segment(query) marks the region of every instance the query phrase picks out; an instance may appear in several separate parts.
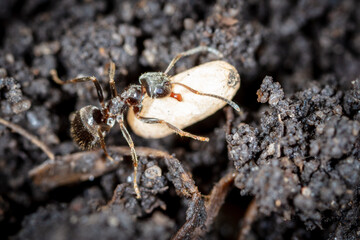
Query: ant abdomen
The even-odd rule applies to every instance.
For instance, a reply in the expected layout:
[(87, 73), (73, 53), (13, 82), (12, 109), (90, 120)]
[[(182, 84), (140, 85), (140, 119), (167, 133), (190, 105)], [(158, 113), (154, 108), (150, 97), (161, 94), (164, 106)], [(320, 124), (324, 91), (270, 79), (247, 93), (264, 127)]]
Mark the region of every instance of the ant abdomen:
[(102, 116), (101, 110), (94, 106), (89, 105), (82, 108), (78, 111), (76, 111), (74, 118), (71, 123), (71, 127), (70, 132), (71, 132), (71, 136), (81, 149), (85, 150), (86, 149), (93, 149), (97, 147), (100, 143), (99, 130), (101, 122)]

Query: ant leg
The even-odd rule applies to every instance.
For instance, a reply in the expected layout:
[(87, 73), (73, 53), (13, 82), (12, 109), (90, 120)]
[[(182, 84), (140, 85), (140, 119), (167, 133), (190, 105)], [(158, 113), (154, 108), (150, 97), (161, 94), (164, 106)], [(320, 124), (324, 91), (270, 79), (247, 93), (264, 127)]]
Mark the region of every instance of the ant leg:
[(172, 84), (176, 84), (181, 86), (187, 89), (195, 94), (201, 95), (203, 96), (207, 96), (219, 99), (226, 102), (229, 105), (237, 111), (239, 112), (240, 110), (239, 106), (235, 103), (232, 101), (217, 95), (205, 93), (203, 93), (191, 88), (188, 86), (181, 83), (173, 82), (172, 83)]
[(137, 172), (138, 162), (137, 155), (135, 149), (134, 144), (131, 137), (124, 124), (123, 120), (123, 116), (121, 116), (121, 120), (119, 122), (120, 127), (121, 131), (129, 146), (131, 151), (132, 160), (133, 160), (134, 173), (133, 186), (136, 194), (136, 198), (140, 200), (141, 196), (139, 188), (137, 182)]
[(184, 131), (169, 123), (165, 121), (160, 119), (154, 118), (143, 117), (138, 114), (135, 114), (136, 117), (140, 120), (146, 123), (151, 124), (165, 124), (169, 128), (181, 136), (185, 137), (189, 137), (199, 141), (204, 141), (208, 142), (209, 140), (209, 138), (195, 135), (192, 134)]
[(104, 153), (109, 160), (113, 162), (114, 162), (114, 159), (109, 155), (107, 151), (105, 142), (104, 137), (100, 129), (98, 131), (98, 135), (100, 139), (101, 148), (103, 149)]
[(199, 46), (197, 47), (180, 53), (175, 56), (170, 63), (164, 73), (167, 74), (175, 64), (177, 61), (183, 57), (195, 54), (201, 52), (209, 52), (214, 54), (221, 58), (223, 57), (223, 54), (221, 53), (217, 50), (213, 48), (205, 46)]
[(57, 71), (54, 69), (53, 68), (50, 72), (50, 73), (52, 77), (53, 81), (60, 85), (62, 85), (72, 83), (85, 82), (92, 81), (94, 84), (96, 88), (99, 101), (102, 107), (104, 107), (104, 100), (103, 91), (101, 86), (98, 81), (94, 76), (90, 77), (82, 77), (71, 79), (66, 81), (62, 81), (58, 76)]
[(111, 61), (110, 64), (109, 73), (109, 77), (110, 87), (111, 95), (112, 97), (116, 97), (117, 96), (117, 92), (114, 79), (115, 71), (115, 66), (114, 62)]

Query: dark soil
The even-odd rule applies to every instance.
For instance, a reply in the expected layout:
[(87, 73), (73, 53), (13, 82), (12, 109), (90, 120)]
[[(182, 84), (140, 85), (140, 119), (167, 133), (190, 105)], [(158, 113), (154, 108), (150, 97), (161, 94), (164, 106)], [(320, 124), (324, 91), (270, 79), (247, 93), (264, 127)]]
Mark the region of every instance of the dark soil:
[[(58, 1), (42, 0), (1, 0), (0, 8), (0, 117), (27, 130), (47, 145), (56, 156), (55, 162), (49, 161), (47, 155), (27, 139), (0, 124), (0, 239), (191, 239), (200, 237), (207, 239), (360, 239), (360, 2), (356, 0), (330, 1), (321, 0), (273, 1), (258, 0), (175, 1), (69, 0)], [(116, 126), (106, 138), (107, 146), (118, 159), (116, 165), (107, 166), (101, 150), (93, 152), (81, 152), (71, 140), (69, 119), (74, 111), (89, 104), (98, 105), (96, 90), (91, 83), (59, 86), (51, 80), (50, 69), (56, 69), (63, 80), (81, 75), (97, 76), (108, 97), (108, 80), (106, 66), (112, 60), (116, 65), (116, 80), (118, 92), (130, 84), (137, 84), (140, 74), (147, 71), (164, 71), (171, 60), (177, 53), (200, 45), (214, 47), (224, 54), (224, 59), (238, 68), (242, 81), (241, 87), (234, 100), (243, 109), (239, 115), (227, 108), (185, 130), (192, 133), (210, 137), (210, 143), (205, 143), (173, 136), (158, 140), (144, 139), (131, 133), (136, 147), (145, 146), (146, 150), (139, 148), (139, 184), (144, 198), (136, 200), (131, 182), (132, 164), (128, 151), (113, 146), (128, 146)], [(181, 60), (176, 66), (175, 73), (215, 58), (210, 54), (198, 54)], [(46, 161), (46, 171), (40, 173), (39, 167), (30, 178), (28, 172)]]

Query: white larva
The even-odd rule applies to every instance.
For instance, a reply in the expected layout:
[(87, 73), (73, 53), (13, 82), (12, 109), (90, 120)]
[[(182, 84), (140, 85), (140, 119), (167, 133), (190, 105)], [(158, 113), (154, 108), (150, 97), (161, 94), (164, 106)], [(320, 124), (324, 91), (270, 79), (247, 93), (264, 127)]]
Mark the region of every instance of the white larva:
[[(195, 94), (184, 88), (178, 85), (174, 85), (172, 92), (182, 94), (183, 101), (177, 101), (176, 99), (169, 97), (157, 99), (153, 99), (146, 97), (143, 101), (143, 109), (140, 116), (149, 117), (153, 117), (164, 120), (182, 129), (206, 118), (225, 106), (225, 102), (215, 98)], [(224, 61), (212, 61), (195, 67), (171, 77), (172, 82), (178, 82), (186, 85), (200, 92), (214, 94), (231, 100), (234, 96), (240, 87), (240, 77), (235, 67)], [(136, 134), (145, 138), (161, 138), (169, 135), (173, 133), (167, 126), (160, 124), (146, 124), (135, 117), (133, 111), (129, 111), (127, 116), (129, 125)]]

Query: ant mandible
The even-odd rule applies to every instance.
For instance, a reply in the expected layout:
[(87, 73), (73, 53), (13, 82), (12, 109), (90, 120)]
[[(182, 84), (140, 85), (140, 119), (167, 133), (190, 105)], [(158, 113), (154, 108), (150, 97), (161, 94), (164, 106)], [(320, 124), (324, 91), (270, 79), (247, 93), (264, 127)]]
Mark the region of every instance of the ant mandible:
[(104, 102), (103, 90), (97, 79), (93, 76), (89, 77), (81, 77), (65, 81), (61, 80), (54, 69), (50, 72), (54, 81), (60, 85), (73, 83), (93, 81), (96, 89), (101, 108), (90, 105), (84, 107), (75, 113), (75, 116), (71, 123), (71, 136), (81, 149), (94, 149), (100, 144), (107, 158), (113, 161), (113, 158), (108, 154), (105, 143), (104, 138), (116, 122), (119, 123), (121, 131), (131, 150), (131, 155), (133, 163), (134, 171), (133, 185), (137, 198), (141, 198), (140, 191), (137, 182), (137, 171), (138, 161), (137, 156), (132, 139), (124, 123), (124, 114), (128, 108), (132, 108), (136, 117), (143, 122), (150, 124), (163, 124), (181, 136), (188, 137), (201, 141), (209, 141), (209, 138), (195, 135), (184, 131), (169, 123), (161, 119), (145, 117), (141, 116), (142, 102), (146, 95), (151, 98), (162, 98), (170, 96), (182, 102), (182, 96), (171, 91), (174, 84), (182, 86), (195, 94), (216, 98), (226, 102), (237, 111), (240, 111), (239, 106), (232, 101), (217, 95), (204, 93), (195, 90), (184, 84), (171, 81), (171, 77), (168, 73), (179, 59), (183, 57), (195, 54), (201, 52), (210, 52), (222, 58), (221, 53), (215, 49), (204, 46), (200, 46), (181, 53), (180, 53), (173, 58), (165, 72), (148, 72), (141, 75), (139, 79), (140, 85), (136, 84), (131, 85), (119, 94), (116, 89), (114, 80), (115, 70), (115, 64), (110, 61), (109, 76), (111, 99)]

